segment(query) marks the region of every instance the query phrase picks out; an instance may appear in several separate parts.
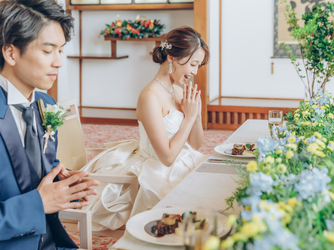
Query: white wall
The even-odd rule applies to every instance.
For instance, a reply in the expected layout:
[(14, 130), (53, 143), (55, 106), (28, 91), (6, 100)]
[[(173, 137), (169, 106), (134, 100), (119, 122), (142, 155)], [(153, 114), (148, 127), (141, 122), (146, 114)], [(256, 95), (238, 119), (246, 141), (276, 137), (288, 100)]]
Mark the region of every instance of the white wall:
[[(251, 1), (247, 0), (222, 0), (222, 6), (222, 96), (229, 96), (285, 98), (304, 98), (304, 87), (289, 59), (272, 59), (273, 53), (274, 6), (274, 1), (264, 0)], [(210, 0), (210, 23), (215, 25), (215, 28), (210, 27), (210, 42), (212, 58), (210, 67), (215, 70), (210, 70), (210, 100), (216, 97), (218, 92), (216, 58), (213, 57), (219, 57), (217, 46), (213, 41), (218, 40), (218, 31), (216, 27), (219, 19), (219, 0)], [(334, 88), (333, 79), (331, 83), (327, 83), (327, 90), (333, 92)], [(274, 62), (274, 74), (271, 74), (271, 62)]]
[[(219, 1), (222, 1), (222, 96), (228, 96), (285, 98), (304, 98), (304, 88), (289, 59), (272, 59), (273, 53), (273, 35), (274, 1), (262, 0), (253, 1), (245, 0), (208, 0), (209, 10), (208, 42), (211, 53), (210, 63), (208, 67), (208, 76), (210, 100), (218, 96), (219, 82)], [(154, 46), (154, 42), (118, 42), (118, 54), (129, 54), (129, 59), (111, 60), (83, 60), (83, 105), (135, 108), (139, 93), (144, 86), (151, 80), (159, 66), (152, 62), (149, 52)], [(105, 24), (118, 19), (135, 19), (137, 14), (152, 18), (160, 19), (166, 26), (165, 32), (183, 25), (193, 26), (194, 19), (192, 10), (166, 10), (162, 11), (83, 11), (83, 53), (98, 54), (110, 54), (110, 42), (104, 41), (103, 37), (99, 35)], [(78, 32), (78, 11), (72, 11), (75, 20), (75, 34), (71, 42), (66, 45), (63, 57), (64, 65), (60, 71), (58, 87), (59, 100), (74, 98), (79, 99), (79, 76), (78, 59), (66, 59), (66, 55), (78, 53), (79, 49)], [(334, 92), (334, 80), (327, 84), (327, 91)], [(274, 74), (271, 74), (271, 65), (274, 61)]]
[[(116, 60), (83, 60), (83, 105), (95, 106), (135, 108), (140, 91), (152, 80), (160, 65), (154, 63), (149, 53), (155, 45), (155, 42), (145, 42), (121, 41), (117, 43), (117, 51), (118, 55), (129, 55), (129, 58)], [(104, 37), (99, 35), (101, 30), (104, 30), (105, 23), (110, 23), (118, 19), (118, 15), (121, 20), (127, 19), (134, 20), (138, 14), (147, 18), (154, 19), (160, 19), (165, 26), (164, 33), (174, 28), (185, 25), (193, 27), (194, 19), (193, 14), (193, 10), (180, 10), (138, 11), (83, 11), (82, 17), (83, 33), (82, 38), (83, 44), (82, 50), (83, 54), (91, 54), (96, 55), (111, 54), (111, 48), (110, 41), (104, 41)], [(63, 58), (63, 66), (60, 72), (58, 84), (58, 96), (60, 101), (73, 98), (79, 99), (79, 59), (67, 59), (66, 55), (78, 54), (79, 50), (78, 11), (72, 11), (72, 14), (75, 19), (75, 33), (71, 41), (65, 47)], [(57, 2), (63, 3), (65, 0), (61, 0)]]

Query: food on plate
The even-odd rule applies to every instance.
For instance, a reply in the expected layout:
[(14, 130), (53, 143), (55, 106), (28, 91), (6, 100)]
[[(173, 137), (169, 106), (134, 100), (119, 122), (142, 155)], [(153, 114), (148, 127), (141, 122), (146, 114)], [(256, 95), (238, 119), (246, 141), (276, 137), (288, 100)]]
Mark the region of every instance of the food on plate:
[(249, 156), (253, 155), (254, 150), (255, 146), (255, 144), (234, 144), (232, 150), (232, 155), (240, 155)]
[(242, 144), (234, 144), (232, 150), (232, 155), (242, 155), (245, 149), (244, 148)]
[(175, 214), (170, 214), (164, 213), (161, 219), (158, 223), (157, 226), (157, 230), (159, 235), (171, 234), (175, 232), (175, 230), (178, 226), (178, 216)]
[[(183, 223), (185, 216), (185, 212), (181, 215), (177, 214), (172, 214), (164, 213), (162, 216), (161, 220), (153, 221), (147, 224), (144, 228), (147, 233), (155, 237), (161, 237), (167, 234), (171, 234), (175, 233), (177, 235), (182, 237), (183, 235), (184, 228)], [(206, 223), (205, 224), (205, 219), (201, 220), (197, 220), (197, 212), (194, 212), (190, 211), (189, 213), (192, 218), (192, 225), (188, 228), (191, 228), (188, 230), (194, 230), (199, 232), (199, 230), (203, 230)]]

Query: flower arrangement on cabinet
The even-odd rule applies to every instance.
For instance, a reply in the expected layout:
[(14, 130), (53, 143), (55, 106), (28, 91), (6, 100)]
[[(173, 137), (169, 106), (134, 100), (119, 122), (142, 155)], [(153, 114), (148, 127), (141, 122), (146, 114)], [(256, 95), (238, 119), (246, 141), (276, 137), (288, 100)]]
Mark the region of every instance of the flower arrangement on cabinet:
[(161, 36), (162, 34), (162, 30), (166, 27), (162, 23), (161, 25), (160, 20), (152, 19), (147, 19), (138, 15), (135, 21), (126, 20), (122, 21), (123, 20), (118, 20), (110, 24), (106, 24), (105, 30), (101, 31), (101, 35), (105, 35), (103, 36), (108, 37), (122, 38), (124, 40), (128, 38), (132, 38), (141, 39), (145, 38)]
[[(290, 57), (292, 63), (303, 83), (305, 90), (305, 94), (307, 98), (313, 98), (318, 89), (321, 89), (324, 93), (326, 84), (334, 74), (334, 65), (333, 61), (334, 57), (334, 23), (332, 20), (334, 16), (334, 3), (329, 2), (315, 5), (309, 13), (304, 13), (300, 21), (296, 16), (296, 12), (291, 5), (287, 4), (287, 0), (282, 1), (286, 4), (286, 11), (285, 18), (290, 27), (291, 31), (290, 35), (299, 45), (301, 53), (303, 67), (305, 71), (301, 70), (301, 64), (293, 54), (291, 48), (287, 44), (282, 43)], [(299, 25), (301, 20), (304, 25)]]
[(229, 217), (229, 225), (236, 226), (236, 232), (223, 241), (221, 245), (222, 249), (264, 249), (268, 250), (295, 249), (334, 249), (334, 243), (334, 119), (334, 100), (331, 94), (318, 91), (312, 99), (301, 101), (297, 110), (293, 113), (289, 112), (286, 117), (287, 123), (283, 128), (274, 126), (272, 130), (274, 139), (270, 138), (258, 138), (257, 160), (249, 162), (246, 168), (238, 165), (237, 169), (241, 175), (240, 186), (231, 198), (226, 200), (231, 207), (234, 200), (238, 201), (244, 208), (239, 217), (233, 215)]

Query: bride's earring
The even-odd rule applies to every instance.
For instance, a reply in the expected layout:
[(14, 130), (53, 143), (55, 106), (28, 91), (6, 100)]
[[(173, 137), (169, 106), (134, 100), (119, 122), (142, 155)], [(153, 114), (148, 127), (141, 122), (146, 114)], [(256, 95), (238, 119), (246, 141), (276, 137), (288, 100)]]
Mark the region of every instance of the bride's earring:
[(168, 73), (171, 74), (172, 72), (172, 61), (170, 61), (169, 64), (169, 69)]

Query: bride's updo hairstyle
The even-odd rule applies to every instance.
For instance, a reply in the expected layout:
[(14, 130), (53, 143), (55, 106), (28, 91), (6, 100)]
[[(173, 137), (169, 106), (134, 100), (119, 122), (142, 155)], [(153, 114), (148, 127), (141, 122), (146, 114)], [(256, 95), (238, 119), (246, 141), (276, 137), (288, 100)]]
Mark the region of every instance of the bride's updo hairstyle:
[(168, 55), (175, 57), (178, 61), (184, 58), (189, 57), (187, 61), (183, 65), (187, 63), (191, 59), (192, 55), (196, 52), (197, 49), (201, 48), (205, 51), (205, 56), (203, 61), (200, 66), (206, 65), (208, 63), (210, 55), (208, 46), (206, 44), (202, 39), (199, 33), (190, 27), (181, 27), (172, 30), (163, 37), (162, 43), (167, 42), (172, 48), (163, 47), (159, 45), (154, 48), (153, 53), (153, 62), (161, 64), (166, 61)]

